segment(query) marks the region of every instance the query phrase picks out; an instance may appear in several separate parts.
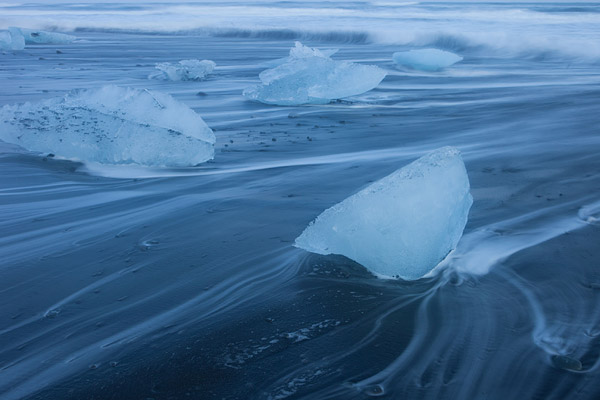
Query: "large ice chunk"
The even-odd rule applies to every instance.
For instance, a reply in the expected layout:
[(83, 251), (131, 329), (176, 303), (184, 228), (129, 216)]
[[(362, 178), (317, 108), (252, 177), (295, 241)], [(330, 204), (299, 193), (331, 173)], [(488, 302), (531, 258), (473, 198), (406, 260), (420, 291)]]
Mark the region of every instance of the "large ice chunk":
[(312, 104), (325, 104), (333, 100), (363, 93), (373, 89), (382, 81), (386, 74), (383, 70), (375, 66), (357, 64), (345, 61), (333, 61), (329, 56), (332, 52), (327, 53), (304, 46), (300, 42), (296, 42), (286, 62), (272, 69), (265, 70), (259, 76), (263, 84), (245, 89), (243, 93), (247, 98), (268, 104), (287, 105)]
[(377, 275), (384, 277), (398, 277), (409, 280), (418, 279), (430, 271), (456, 247), (465, 226), (472, 201), (469, 182), (465, 167), (458, 150), (451, 147), (443, 147), (392, 173), (325, 211), (314, 220), (296, 240), (295, 246), (319, 254), (340, 254), (356, 261)]
[(50, 153), (66, 158), (110, 164), (136, 164), (152, 166), (192, 166), (213, 158), (215, 137), (213, 132), (193, 110), (168, 95), (139, 89), (105, 86), (98, 89), (75, 91), (61, 98), (55, 98), (40, 102), (0, 107), (0, 140), (19, 145), (31, 151)]
[(463, 57), (450, 52), (432, 48), (428, 49), (420, 49), (394, 53), (392, 57), (395, 63), (413, 69), (425, 71), (437, 71), (446, 68), (462, 60)]
[(19, 29), (12, 27), (5, 31), (0, 31), (0, 49), (5, 50), (23, 50), (25, 46), (25, 41), (24, 37)]
[(155, 79), (159, 79), (177, 81), (200, 80), (205, 79), (208, 74), (212, 73), (217, 64), (210, 60), (203, 60), (191, 59), (189, 60), (182, 60), (177, 63), (171, 63), (165, 62), (156, 64), (156, 68), (161, 72), (152, 75), (148, 78)]
[(0, 48), (6, 50), (23, 50), (26, 44), (64, 44), (73, 42), (76, 38), (75, 36), (59, 33), (49, 32), (15, 27), (11, 27), (6, 31), (0, 31)]
[(61, 33), (49, 32), (45, 31), (28, 29), (24, 28), (11, 28), (14, 29), (18, 29), (21, 33), (24, 38), (25, 44), (65, 44), (73, 42), (77, 37), (70, 35)]

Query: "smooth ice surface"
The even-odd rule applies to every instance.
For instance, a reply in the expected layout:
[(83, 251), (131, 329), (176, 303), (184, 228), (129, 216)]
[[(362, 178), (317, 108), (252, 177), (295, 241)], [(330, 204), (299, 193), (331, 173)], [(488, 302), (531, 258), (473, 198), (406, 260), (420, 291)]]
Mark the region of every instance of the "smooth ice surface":
[(66, 158), (110, 164), (135, 164), (155, 166), (192, 166), (213, 158), (215, 136), (199, 115), (185, 105), (165, 94), (143, 90), (113, 86), (105, 86), (98, 89), (74, 91), (63, 97), (38, 102), (4, 106), (0, 110), (0, 139), (6, 142), (16, 144), (32, 151), (54, 154)]
[(452, 147), (443, 147), (392, 173), (325, 211), (314, 220), (295, 241), (297, 247), (319, 254), (341, 254), (358, 262), (377, 275), (387, 277), (398, 277), (411, 280), (420, 278), (430, 271), (456, 247), (467, 221), (468, 213), (472, 203), (469, 181), (464, 164), (458, 150)]
[(159, 79), (177, 81), (200, 80), (205, 79), (208, 74), (212, 73), (217, 64), (210, 60), (204, 60), (190, 59), (188, 60), (182, 60), (177, 63), (171, 63), (165, 62), (156, 64), (156, 67), (160, 72), (149, 77), (153, 79)]
[(28, 29), (24, 28), (11, 28), (19, 30), (24, 38), (25, 44), (65, 44), (73, 42), (76, 38), (75, 36), (59, 33)]
[(19, 29), (12, 27), (5, 31), (0, 31), (0, 49), (5, 50), (23, 50), (25, 46), (25, 41), (24, 37)]
[(463, 57), (450, 52), (432, 48), (428, 49), (420, 49), (394, 53), (392, 57), (394, 62), (405, 67), (425, 71), (437, 71), (450, 66), (462, 60)]
[(285, 63), (274, 68), (263, 71), (259, 76), (263, 84), (245, 89), (243, 94), (248, 98), (268, 104), (287, 105), (314, 104), (325, 104), (333, 100), (364, 93), (374, 88), (382, 81), (386, 74), (383, 70), (375, 66), (357, 64), (345, 61), (334, 61), (328, 56), (336, 52), (322, 52), (317, 49), (313, 49), (296, 42), (295, 47), (290, 50), (290, 54)]

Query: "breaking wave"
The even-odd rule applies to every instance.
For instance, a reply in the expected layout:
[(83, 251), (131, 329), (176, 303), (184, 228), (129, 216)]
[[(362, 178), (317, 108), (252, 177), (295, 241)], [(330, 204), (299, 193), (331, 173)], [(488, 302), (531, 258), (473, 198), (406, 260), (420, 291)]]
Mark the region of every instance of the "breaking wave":
[(114, 32), (170, 35), (194, 35), (233, 38), (263, 39), (288, 41), (301, 40), (313, 45), (321, 43), (359, 44), (374, 43), (395, 46), (417, 47), (428, 46), (478, 56), (526, 59), (536, 61), (600, 62), (600, 34), (596, 28), (600, 22), (600, 7), (590, 6), (495, 4), (463, 7), (460, 11), (452, 4), (373, 2), (340, 3), (336, 2), (311, 2), (301, 7), (295, 3), (279, 2), (238, 4), (225, 2), (221, 3), (186, 3), (178, 5), (155, 3), (144, 5), (136, 4), (90, 4), (83, 7), (74, 7), (68, 4), (36, 7), (0, 4), (0, 30), (12, 26), (70, 32)]

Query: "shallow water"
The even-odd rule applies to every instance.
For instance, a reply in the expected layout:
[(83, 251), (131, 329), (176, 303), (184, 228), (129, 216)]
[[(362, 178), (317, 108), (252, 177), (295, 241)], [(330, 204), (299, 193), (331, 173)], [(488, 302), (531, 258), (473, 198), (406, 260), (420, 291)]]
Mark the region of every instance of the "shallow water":
[[(198, 112), (218, 136), (214, 160), (196, 167), (177, 169), (110, 167), (44, 157), (0, 142), (0, 399), (342, 398), (497, 399), (594, 399), (599, 397), (600, 315), (599, 229), (600, 209), (600, 134), (599, 4), (429, 4), (256, 2), (242, 6), (232, 3), (187, 3), (179, 7), (161, 4), (31, 5), (0, 4), (0, 27), (11, 25), (74, 31), (79, 40), (69, 45), (38, 45), (0, 55), (0, 105), (39, 100), (109, 83), (169, 93)], [(429, 151), (449, 144), (461, 149), (471, 183), (474, 202), (463, 238), (454, 252), (431, 276), (414, 282), (380, 280), (347, 258), (311, 255), (293, 247), (293, 241), (319, 212)], [(327, 105), (280, 107), (251, 102), (241, 96), (242, 89), (255, 83), (268, 61), (286, 56), (295, 38), (313, 47), (341, 49), (333, 58), (375, 64), (389, 73), (376, 90)], [(424, 45), (459, 52), (465, 60), (438, 74), (398, 70), (390, 60), (393, 52)], [(218, 68), (203, 82), (167, 82), (147, 79), (156, 63), (190, 58), (215, 60)]]

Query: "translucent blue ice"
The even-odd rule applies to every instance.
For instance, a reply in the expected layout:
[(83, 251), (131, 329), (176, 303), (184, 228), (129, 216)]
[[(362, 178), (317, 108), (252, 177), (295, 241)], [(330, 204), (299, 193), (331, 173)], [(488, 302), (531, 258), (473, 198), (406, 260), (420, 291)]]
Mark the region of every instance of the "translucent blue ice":
[(402, 66), (417, 70), (428, 71), (437, 71), (450, 66), (464, 59), (460, 56), (450, 52), (432, 48), (429, 49), (420, 49), (394, 53), (392, 57), (394, 62)]
[(459, 151), (451, 146), (436, 150), (370, 185), (364, 189), (326, 210), (313, 221), (296, 240), (295, 246), (317, 254), (340, 254), (358, 262), (375, 274), (382, 277), (398, 277), (409, 280), (417, 279), (428, 273), (454, 249), (462, 235), (472, 201), (467, 173)]
[(5, 50), (23, 50), (25, 46), (25, 40), (21, 32), (18, 28), (10, 28), (5, 31), (0, 31), (0, 49)]
[(329, 56), (332, 52), (325, 53), (308, 47), (296, 42), (285, 62), (274, 68), (263, 71), (259, 76), (263, 84), (245, 89), (243, 94), (248, 98), (268, 104), (287, 105), (312, 104), (325, 104), (333, 100), (364, 93), (374, 88), (382, 81), (386, 74), (383, 70), (375, 66), (357, 64), (345, 61), (333, 61)]
[(113, 86), (105, 86), (98, 89), (74, 91), (63, 97), (50, 99), (40, 102), (0, 107), (0, 139), (6, 142), (16, 144), (34, 152), (51, 153), (64, 158), (108, 164), (137, 164), (151, 166), (192, 166), (213, 158), (215, 136), (199, 115), (185, 105), (165, 94), (143, 90)]
[(24, 37), (25, 44), (65, 44), (73, 42), (76, 38), (75, 36), (59, 33), (28, 29), (24, 28), (11, 28), (14, 29), (18, 29)]
[(160, 79), (173, 81), (177, 81), (200, 80), (205, 79), (208, 74), (212, 73), (217, 64), (210, 60), (203, 60), (191, 59), (189, 60), (183, 60), (176, 63), (171, 63), (165, 62), (156, 64), (156, 68), (161, 72), (150, 76), (151, 79)]
[(73, 42), (76, 38), (75, 36), (59, 33), (50, 32), (13, 27), (11, 27), (6, 31), (0, 31), (0, 49), (7, 50), (23, 50), (26, 44), (64, 44)]

